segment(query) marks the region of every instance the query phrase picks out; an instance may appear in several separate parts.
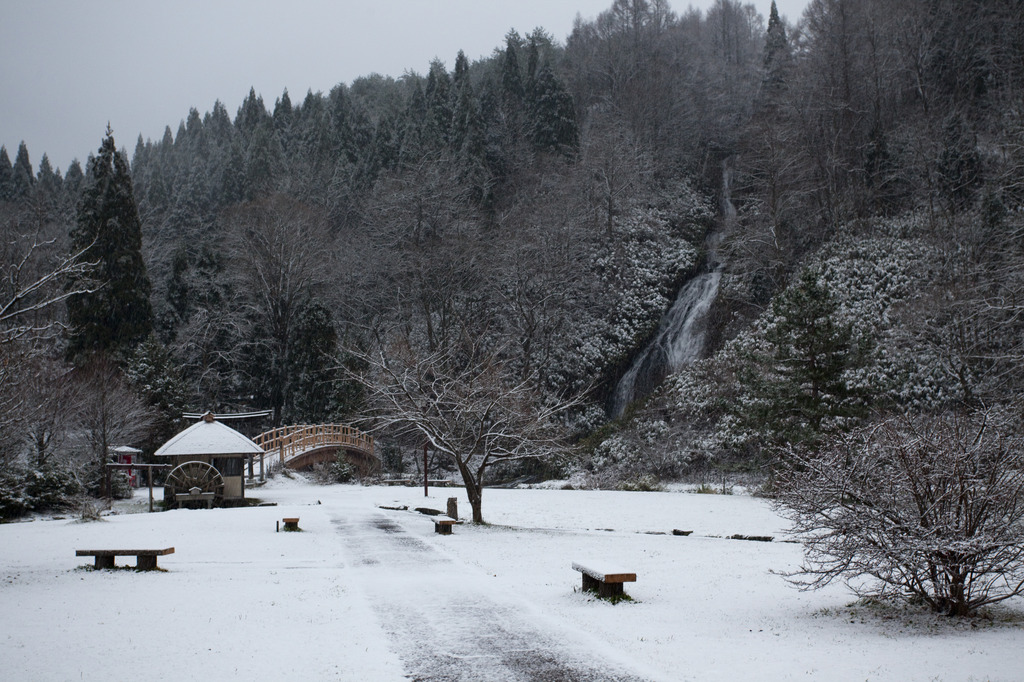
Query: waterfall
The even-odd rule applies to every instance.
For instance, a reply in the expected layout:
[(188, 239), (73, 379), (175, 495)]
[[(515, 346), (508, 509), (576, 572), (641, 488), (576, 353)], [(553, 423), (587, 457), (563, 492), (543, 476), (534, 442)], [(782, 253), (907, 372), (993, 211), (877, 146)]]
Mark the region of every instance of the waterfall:
[(613, 418), (619, 418), (631, 402), (652, 392), (668, 374), (695, 361), (703, 350), (705, 331), (702, 321), (717, 294), (721, 271), (717, 267), (694, 278), (681, 288), (673, 305), (662, 319), (658, 330), (653, 340), (635, 359), (632, 365), (619, 382), (614, 393), (610, 413)]
[[(653, 340), (640, 353), (618, 383), (612, 397), (609, 414), (613, 418), (620, 418), (630, 403), (653, 392), (668, 375), (699, 359), (704, 347), (706, 325), (702, 322), (717, 295), (721, 274), (721, 266), (717, 259), (717, 248), (722, 238), (722, 231), (716, 230), (706, 237), (707, 265), (705, 272), (693, 278), (680, 289), (672, 306), (662, 319)], [(726, 227), (736, 218), (736, 209), (731, 200), (732, 169), (727, 162), (723, 164), (722, 183), (722, 221)]]

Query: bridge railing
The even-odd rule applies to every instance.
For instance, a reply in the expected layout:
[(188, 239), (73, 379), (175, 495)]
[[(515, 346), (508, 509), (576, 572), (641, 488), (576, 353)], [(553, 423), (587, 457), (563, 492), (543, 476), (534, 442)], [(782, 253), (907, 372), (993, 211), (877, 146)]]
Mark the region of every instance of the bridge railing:
[(294, 425), (279, 427), (256, 436), (253, 441), (271, 456), (278, 455), (281, 464), (311, 449), (327, 446), (338, 446), (356, 449), (370, 455), (374, 455), (374, 441), (372, 436), (348, 425), (336, 424), (321, 424), (317, 425)]

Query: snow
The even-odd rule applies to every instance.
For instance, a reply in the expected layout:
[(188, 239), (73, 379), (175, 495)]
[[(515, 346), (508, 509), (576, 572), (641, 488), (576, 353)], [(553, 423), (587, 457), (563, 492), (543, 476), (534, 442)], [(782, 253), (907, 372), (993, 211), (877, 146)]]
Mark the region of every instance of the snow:
[[(280, 477), (250, 494), (279, 504), (273, 507), (114, 514), (94, 523), (50, 518), (0, 526), (0, 677), (11, 680), (148, 679), (400, 680), (404, 679), (911, 680), (1021, 679), (1024, 606), (1019, 600), (985, 618), (960, 623), (918, 612), (857, 605), (841, 585), (816, 592), (798, 592), (772, 571), (792, 570), (802, 558), (799, 544), (729, 540), (731, 534), (782, 536), (784, 524), (762, 500), (740, 495), (486, 489), (483, 499), (488, 526), (458, 525), (451, 537), (434, 534), (432, 520), (412, 511), (384, 510), (377, 505), (445, 508), (448, 496), (457, 497), (462, 516), (470, 510), (463, 490), (432, 488), (426, 500), (421, 488), (317, 486)], [(177, 551), (159, 559), (160, 572), (93, 571), (75, 548), (168, 547)], [(635, 601), (613, 605), (581, 593), (573, 561), (606, 563), (638, 574), (625, 590)], [(300, 517), (301, 533), (275, 533), (275, 524), (287, 515)], [(132, 504), (135, 511), (145, 508), (146, 490)], [(694, 531), (689, 537), (672, 536), (673, 528)]]

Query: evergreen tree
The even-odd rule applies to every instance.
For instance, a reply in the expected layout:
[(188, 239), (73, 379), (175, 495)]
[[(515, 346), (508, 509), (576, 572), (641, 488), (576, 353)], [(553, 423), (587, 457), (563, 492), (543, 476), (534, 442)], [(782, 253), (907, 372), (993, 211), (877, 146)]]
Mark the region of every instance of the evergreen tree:
[(452, 118), (452, 111), (450, 99), (451, 79), (445, 68), (443, 63), (435, 59), (431, 64), (424, 93), (427, 107), (427, 118), (425, 122), (425, 132), (427, 143), (434, 147), (441, 147), (449, 143)]
[(525, 92), (518, 59), (517, 48), (520, 41), (518, 34), (510, 34), (506, 39), (506, 47), (502, 62), (501, 85), (503, 100), (507, 106), (518, 109), (523, 100)]
[(14, 199), (20, 199), (26, 197), (29, 193), (33, 186), (35, 181), (33, 170), (29, 159), (29, 155), (26, 144), (23, 140), (20, 144), (12, 170), (12, 190)]
[(764, 51), (764, 75), (762, 83), (762, 88), (769, 97), (785, 88), (791, 61), (791, 50), (787, 36), (785, 25), (779, 17), (776, 4), (773, 0), (771, 5)]
[(247, 152), (245, 175), (248, 186), (248, 198), (255, 198), (273, 191), (277, 185), (277, 177), (283, 166), (282, 159), (283, 153), (278, 139), (274, 132), (272, 124), (269, 118), (252, 133)]
[(535, 147), (540, 150), (565, 153), (570, 153), (578, 147), (579, 130), (576, 123), (574, 103), (572, 97), (557, 79), (549, 67), (545, 65), (538, 74), (532, 87), (530, 107), (532, 139)]
[(418, 79), (413, 86), (412, 92), (407, 105), (402, 125), (400, 151), (400, 163), (411, 164), (421, 159), (427, 148), (427, 134), (425, 128), (427, 109), (426, 98), (421, 84)]
[(256, 95), (255, 90), (251, 87), (250, 92), (239, 108), (235, 121), (235, 126), (247, 142), (252, 135), (267, 122), (271, 119), (267, 111), (261, 96)]
[(226, 149), (232, 142), (235, 135), (235, 131), (229, 115), (223, 103), (218, 99), (214, 104), (212, 112), (208, 114), (204, 121), (204, 129), (209, 133), (211, 138), (215, 145), (222, 149)]
[(456, 99), (463, 87), (469, 84), (469, 62), (463, 51), (459, 50), (456, 58), (452, 86)]
[(84, 179), (84, 174), (80, 163), (75, 159), (69, 165), (62, 184), (62, 194), (61, 203), (62, 209), (69, 217), (69, 222), (73, 219), (75, 207), (77, 206)]
[(49, 161), (48, 157), (45, 153), (41, 158), (38, 172), (36, 178), (36, 195), (41, 204), (49, 209), (54, 208), (58, 203), (62, 180), (58, 171), (55, 173)]
[(139, 344), (128, 359), (125, 376), (131, 388), (135, 390), (153, 411), (154, 417), (153, 428), (143, 450), (152, 451), (180, 430), (182, 417), (186, 403), (184, 383), (181, 378), (178, 366), (172, 359), (167, 351), (154, 335), (150, 335), (146, 340)]
[(274, 130), (285, 151), (290, 151), (290, 143), (292, 135), (292, 130), (295, 119), (295, 112), (289, 95), (286, 88), (281, 97), (276, 101), (272, 117)]
[(816, 271), (804, 270), (798, 283), (781, 293), (773, 304), (773, 320), (765, 334), (769, 346), (767, 350), (746, 359), (739, 377), (751, 400), (741, 402), (737, 416), (745, 426), (764, 435), (768, 446), (802, 445), (816, 442), (824, 433), (844, 429), (864, 413), (864, 395), (848, 383), (850, 371), (865, 364), (869, 350), (866, 343), (857, 339), (851, 325), (837, 321), (838, 305)]
[(81, 360), (95, 354), (117, 355), (126, 353), (150, 335), (153, 329), (153, 315), (149, 296), (151, 287), (141, 252), (141, 226), (127, 161), (123, 153), (117, 151), (109, 125), (97, 157), (91, 157), (76, 224), (71, 231), (72, 251), (87, 249), (84, 259), (97, 263), (91, 275), (96, 284), (95, 291), (68, 298), (68, 354), (72, 359)]
[(220, 201), (222, 205), (230, 205), (244, 200), (248, 192), (248, 182), (246, 174), (246, 163), (245, 154), (240, 143), (236, 140), (231, 143), (227, 157), (221, 172), (220, 184), (221, 190)]
[(289, 357), (290, 374), (292, 378), (291, 415), (290, 420), (302, 423), (320, 423), (331, 420), (337, 408), (335, 394), (337, 376), (337, 335), (330, 311), (321, 302), (313, 301), (305, 306), (298, 318)]
[(13, 168), (7, 151), (5, 146), (0, 146), (0, 201), (9, 201), (13, 196)]

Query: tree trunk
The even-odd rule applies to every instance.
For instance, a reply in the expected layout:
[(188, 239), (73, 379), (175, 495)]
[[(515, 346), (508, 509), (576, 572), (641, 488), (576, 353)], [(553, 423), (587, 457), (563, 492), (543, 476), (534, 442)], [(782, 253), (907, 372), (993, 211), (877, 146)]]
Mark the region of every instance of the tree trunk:
[(466, 464), (460, 458), (456, 458), (459, 470), (464, 482), (468, 499), (470, 503), (472, 511), (472, 519), (473, 523), (483, 524), (482, 509), (482, 486)]

